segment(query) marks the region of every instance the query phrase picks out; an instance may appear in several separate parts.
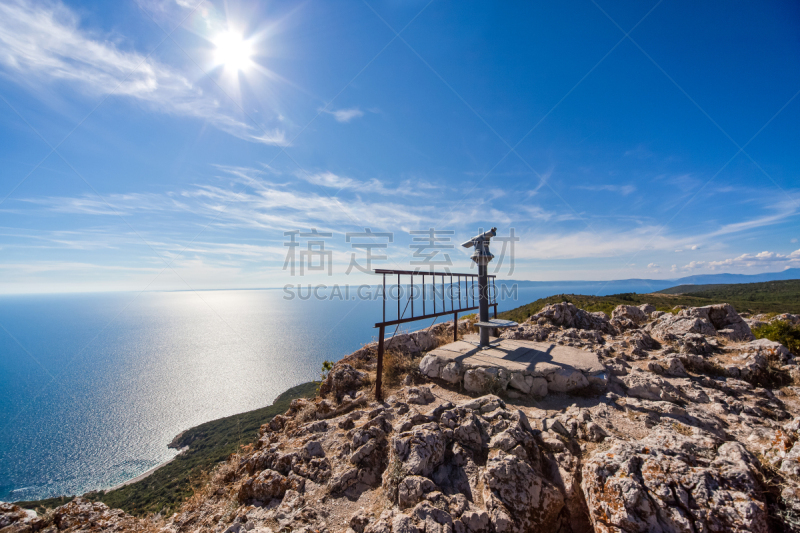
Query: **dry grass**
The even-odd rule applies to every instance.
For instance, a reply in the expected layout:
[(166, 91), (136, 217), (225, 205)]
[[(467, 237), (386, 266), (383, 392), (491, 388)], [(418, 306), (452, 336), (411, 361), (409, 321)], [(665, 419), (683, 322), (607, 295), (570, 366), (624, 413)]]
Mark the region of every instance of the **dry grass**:
[(498, 396), (505, 395), (506, 390), (503, 386), (502, 382), (499, 378), (489, 377), (486, 382), (485, 391), (486, 394), (492, 394)]
[(672, 426), (675, 431), (683, 435), (687, 436), (691, 436), (693, 433), (691, 427), (684, 424), (677, 422), (673, 422)]
[(387, 500), (393, 502), (397, 501), (397, 492), (399, 484), (406, 476), (406, 473), (403, 467), (403, 464), (393, 453), (383, 475), (384, 480), (383, 485), (384, 494)]
[(797, 385), (790, 373), (782, 369), (780, 358), (775, 350), (767, 354), (767, 367), (763, 378), (764, 386), (772, 389), (784, 387), (790, 385)]
[(317, 407), (316, 403), (310, 401), (304, 405), (298, 412), (295, 417), (298, 424), (298, 426), (316, 419)]
[(727, 373), (724, 367), (716, 361), (712, 360), (705, 360), (700, 364), (694, 363), (691, 359), (687, 359), (682, 362), (687, 371), (697, 374), (704, 374), (712, 376), (725, 377)]
[(406, 375), (418, 368), (418, 361), (413, 358), (398, 351), (391, 350), (384, 353), (383, 370), (383, 376), (386, 384), (390, 386), (395, 386), (399, 384)]
[(759, 468), (757, 474), (760, 483), (764, 490), (763, 494), (767, 503), (771, 525), (773, 531), (795, 531), (800, 530), (800, 514), (785, 505), (782, 500), (781, 495), (783, 489), (787, 486), (784, 478), (778, 467), (771, 464), (761, 453), (756, 453), (755, 455), (759, 463)]

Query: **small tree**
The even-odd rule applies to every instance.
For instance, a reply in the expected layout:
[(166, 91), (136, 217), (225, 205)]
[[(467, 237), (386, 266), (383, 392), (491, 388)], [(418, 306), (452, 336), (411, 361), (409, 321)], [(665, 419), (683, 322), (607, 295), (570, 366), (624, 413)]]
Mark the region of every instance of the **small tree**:
[(334, 362), (326, 360), (322, 363), (321, 374), (321, 381), (325, 381), (325, 380), (328, 376), (328, 375), (333, 368), (334, 364)]

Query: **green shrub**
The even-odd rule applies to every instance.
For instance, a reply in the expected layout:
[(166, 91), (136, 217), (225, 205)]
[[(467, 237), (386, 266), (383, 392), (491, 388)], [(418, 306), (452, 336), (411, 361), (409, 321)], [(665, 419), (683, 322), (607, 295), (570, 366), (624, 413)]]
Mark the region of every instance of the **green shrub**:
[(785, 321), (778, 320), (758, 327), (753, 329), (753, 333), (758, 339), (765, 338), (780, 343), (787, 347), (793, 354), (800, 355), (800, 327), (792, 325)]
[(328, 375), (334, 366), (334, 362), (326, 360), (322, 364), (320, 382), (327, 380)]

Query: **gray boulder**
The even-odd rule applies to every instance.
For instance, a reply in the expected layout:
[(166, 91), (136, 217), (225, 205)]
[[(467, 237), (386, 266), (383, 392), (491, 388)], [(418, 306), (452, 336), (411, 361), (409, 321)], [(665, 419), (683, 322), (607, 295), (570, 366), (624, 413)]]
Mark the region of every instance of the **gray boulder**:
[(341, 401), (343, 396), (348, 393), (359, 389), (366, 384), (367, 374), (359, 371), (348, 364), (337, 364), (320, 386), (320, 396), (325, 396), (332, 394), (336, 397), (337, 401)]
[(704, 335), (712, 336), (716, 335), (716, 331), (711, 322), (706, 319), (688, 315), (684, 315), (685, 309), (676, 315), (666, 314), (659, 317), (654, 321), (649, 324), (646, 328), (651, 335), (666, 341), (675, 340), (688, 334), (694, 333)]
[(730, 304), (717, 304), (708, 306), (686, 309), (680, 313), (707, 320), (711, 323), (716, 331), (716, 334), (736, 341), (747, 340), (753, 340), (754, 338), (749, 326)]
[(530, 317), (529, 321), (540, 325), (541, 326), (549, 324), (571, 328), (602, 331), (603, 333), (614, 334), (615, 330), (604, 313), (600, 312), (590, 313), (582, 309), (577, 308), (573, 303), (563, 302), (546, 306), (538, 313)]
[(484, 476), (484, 498), (491, 523), (497, 533), (531, 531), (550, 531), (555, 529), (558, 516), (564, 506), (564, 499), (562, 494), (553, 484), (548, 481), (527, 462), (515, 455), (499, 451), (488, 459)]
[(619, 305), (612, 311), (612, 320), (617, 319), (627, 319), (637, 324), (641, 324), (647, 321), (647, 315), (642, 308), (630, 305)]
[(658, 426), (654, 433), (638, 442), (619, 441), (609, 449), (597, 452), (584, 464), (582, 485), (595, 531), (651, 532), (702, 531), (750, 532), (765, 533), (769, 531), (767, 506), (757, 476), (757, 459), (739, 442), (721, 442), (708, 436), (679, 434), (670, 427)]

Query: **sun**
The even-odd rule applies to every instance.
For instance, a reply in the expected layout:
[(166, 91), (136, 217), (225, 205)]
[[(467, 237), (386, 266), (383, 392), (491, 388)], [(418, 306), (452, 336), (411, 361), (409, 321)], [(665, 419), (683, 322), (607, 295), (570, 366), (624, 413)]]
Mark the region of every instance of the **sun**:
[(232, 31), (227, 31), (217, 36), (213, 41), (216, 48), (214, 55), (215, 63), (233, 71), (244, 71), (253, 64), (252, 58), (254, 51), (251, 43), (243, 38), (243, 35)]

